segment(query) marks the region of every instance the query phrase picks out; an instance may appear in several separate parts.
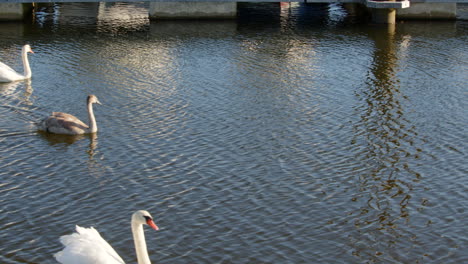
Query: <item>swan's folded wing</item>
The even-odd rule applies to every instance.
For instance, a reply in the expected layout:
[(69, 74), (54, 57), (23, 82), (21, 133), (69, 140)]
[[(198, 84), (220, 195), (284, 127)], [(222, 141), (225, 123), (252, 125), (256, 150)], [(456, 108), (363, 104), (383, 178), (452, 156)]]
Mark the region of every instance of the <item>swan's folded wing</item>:
[(15, 72), (11, 67), (1, 62), (0, 63), (0, 70), (5, 71), (11, 71)]
[(5, 64), (1, 62), (0, 63), (0, 82), (8, 82), (16, 80), (22, 79), (22, 76), (12, 69), (12, 68)]
[(106, 242), (94, 228), (83, 228), (76, 225), (76, 230), (77, 232), (70, 235), (65, 235), (60, 238), (61, 243), (66, 247), (63, 250), (55, 254), (54, 256), (57, 261), (64, 264), (94, 264), (98, 263), (115, 264), (124, 264), (124, 262), (111, 246)]
[(58, 120), (60, 120), (63, 122), (72, 122), (83, 127), (88, 128), (88, 125), (87, 125), (76, 117), (70, 114), (65, 113), (61, 112), (53, 112), (51, 117), (53, 117)]
[(47, 131), (54, 133), (63, 134), (78, 134), (85, 133), (89, 126), (87, 125), (74, 116), (69, 114), (58, 112), (53, 112), (52, 115), (44, 119), (38, 126), (40, 130)]

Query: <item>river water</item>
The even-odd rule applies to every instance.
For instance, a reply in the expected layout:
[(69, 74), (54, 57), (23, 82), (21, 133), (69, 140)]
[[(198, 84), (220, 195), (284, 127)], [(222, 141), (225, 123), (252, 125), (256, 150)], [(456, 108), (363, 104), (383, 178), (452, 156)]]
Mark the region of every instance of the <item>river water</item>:
[[(230, 21), (148, 21), (146, 4), (88, 4), (52, 5), (38, 8), (34, 18), (26, 23), (0, 23), (0, 60), (21, 71), (20, 48), (28, 42), (36, 53), (29, 56), (33, 74), (33, 80), (0, 85), (0, 263), (56, 263), (52, 255), (62, 248), (58, 237), (72, 232), (75, 225), (94, 226), (128, 263), (136, 263), (129, 222), (132, 212), (141, 208), (150, 211), (161, 229), (156, 232), (146, 228), (146, 238), (152, 263), (466, 263), (468, 259), (467, 131), (468, 21), (403, 21), (392, 27), (363, 23), (339, 5), (317, 5), (241, 4), (238, 19)], [(94, 106), (99, 132), (95, 135), (72, 137), (37, 133), (34, 123), (52, 111), (65, 111), (87, 120), (85, 102), (87, 94), (96, 94), (103, 105)]]

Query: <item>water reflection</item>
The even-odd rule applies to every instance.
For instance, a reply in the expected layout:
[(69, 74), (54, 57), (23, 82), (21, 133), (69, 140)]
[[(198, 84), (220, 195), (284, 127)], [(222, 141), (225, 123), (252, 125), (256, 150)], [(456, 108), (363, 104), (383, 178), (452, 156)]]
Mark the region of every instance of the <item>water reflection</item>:
[(150, 34), (154, 37), (172, 37), (183, 38), (187, 36), (194, 37), (211, 37), (209, 38), (218, 37), (232, 37), (236, 32), (237, 27), (237, 23), (233, 20), (222, 20), (213, 22), (212, 20), (188, 21), (183, 20), (177, 21), (170, 21), (165, 20), (161, 21), (151, 21), (150, 26)]
[(126, 31), (131, 30), (137, 30), (148, 25), (149, 21), (148, 16), (148, 10), (147, 3), (111, 3), (107, 2), (93, 3), (62, 3), (54, 4), (44, 3), (40, 4), (36, 7), (35, 20), (39, 25), (45, 27), (51, 24), (55, 27), (59, 25), (64, 25), (81, 27), (89, 25), (96, 26), (95, 30), (98, 32), (106, 32), (110, 29), (114, 33), (118, 33), (122, 30)]
[(31, 83), (31, 80), (25, 80), (23, 81), (18, 81), (6, 83), (0, 83), (0, 94), (5, 95), (11, 95), (17, 94), (19, 93), (19, 89), (21, 89), (21, 86), (24, 86), (24, 91), (23, 93), (19, 95), (19, 99), (25, 103), (29, 105), (31, 105), (30, 97), (31, 97), (33, 90)]
[(0, 94), (5, 95), (11, 95), (15, 93), (17, 88), (21, 83), (21, 81), (15, 81), (17, 82), (1, 83), (0, 84)]
[(353, 254), (361, 259), (373, 262), (379, 262), (394, 261), (391, 249), (404, 248), (415, 239), (415, 235), (405, 230), (410, 219), (408, 207), (411, 201), (413, 186), (414, 182), (418, 180), (419, 174), (410, 168), (410, 161), (418, 157), (414, 150), (414, 143), (411, 138), (415, 135), (414, 130), (404, 118), (404, 110), (401, 102), (403, 98), (399, 88), (399, 81), (397, 77), (397, 47), (393, 27), (382, 27), (370, 32), (370, 37), (374, 40), (375, 46), (372, 66), (369, 70), (365, 88), (359, 96), (363, 104), (359, 109), (360, 121), (355, 127), (356, 135), (353, 142), (364, 141), (359, 145), (364, 147), (359, 154), (361, 159), (367, 162), (365, 170), (359, 175), (359, 191), (352, 200), (360, 203), (360, 208), (355, 213), (354, 224), (356, 231), (351, 239), (352, 245), (355, 250)]
[(84, 134), (78, 135), (65, 135), (49, 133), (42, 131), (37, 131), (40, 138), (48, 142), (48, 144), (52, 146), (56, 145), (60, 145), (69, 146), (77, 142), (85, 139), (89, 139), (89, 143), (88, 148), (86, 151), (89, 157), (89, 160), (92, 160), (96, 152), (98, 141), (97, 133)]
[(99, 3), (78, 3), (76, 4), (63, 6), (61, 5), (56, 6), (59, 10), (58, 12), (59, 14), (57, 22), (61, 24), (71, 23), (74, 24), (94, 24), (97, 20), (99, 7)]
[(29, 105), (31, 105), (33, 104), (30, 99), (31, 96), (33, 92), (33, 89), (31, 84), (31, 80), (26, 80), (25, 82), (24, 80), (25, 89), (22, 97), (24, 102)]
[[(397, 89), (398, 80), (395, 79), (395, 74), (397, 63), (396, 47), (394, 38), (395, 34), (395, 25), (385, 25), (369, 32), (370, 38), (374, 41), (375, 45), (373, 59), (373, 66), (370, 70), (369, 79), (370, 84), (369, 87), (376, 91), (373, 93), (380, 93), (382, 92), (388, 94), (390, 98), (394, 97), (390, 94), (395, 93), (394, 89)], [(384, 108), (390, 102), (383, 102), (381, 108)]]
[[(24, 23), (18, 22), (8, 22), (2, 21), (2, 23), (0, 23), (0, 32), (4, 35), (6, 39), (12, 39), (19, 36), (23, 36), (24, 35), (26, 30), (30, 28), (26, 27)], [(21, 53), (16, 53), (19, 54)]]
[(31, 107), (33, 104), (31, 98), (33, 91), (32, 84), (31, 80), (26, 80), (22, 81), (19, 81), (7, 83), (0, 83), (0, 97), (3, 97), (2, 107), (11, 110), (15, 112), (21, 112), (25, 114), (19, 117), (27, 120), (30, 116), (31, 111)]
[[(118, 31), (120, 28), (131, 29), (136, 29), (144, 27), (149, 23), (147, 3), (118, 3), (101, 2), (99, 5), (97, 17), (97, 26), (103, 30), (101, 31), (108, 31), (107, 27), (111, 26), (114, 27), (114, 31)], [(127, 8), (128, 5), (131, 5), (131, 8)]]

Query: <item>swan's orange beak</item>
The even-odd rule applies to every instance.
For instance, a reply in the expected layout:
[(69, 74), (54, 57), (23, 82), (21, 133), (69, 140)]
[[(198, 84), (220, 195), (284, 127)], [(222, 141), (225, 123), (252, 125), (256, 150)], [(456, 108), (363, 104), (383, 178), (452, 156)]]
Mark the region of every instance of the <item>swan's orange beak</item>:
[(158, 226), (156, 225), (152, 219), (147, 219), (146, 223), (155, 230), (159, 230)]
[(33, 50), (29, 50), (29, 52), (34, 54), (34, 51)]

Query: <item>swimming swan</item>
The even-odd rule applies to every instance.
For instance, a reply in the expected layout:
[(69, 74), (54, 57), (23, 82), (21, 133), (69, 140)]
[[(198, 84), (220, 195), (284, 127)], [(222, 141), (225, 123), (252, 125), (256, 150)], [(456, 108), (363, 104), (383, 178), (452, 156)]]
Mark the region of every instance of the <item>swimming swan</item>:
[(87, 108), (89, 120), (89, 126), (84, 123), (76, 117), (70, 114), (59, 112), (54, 112), (48, 117), (42, 120), (38, 125), (38, 129), (44, 131), (57, 134), (78, 135), (78, 134), (93, 133), (97, 132), (98, 130), (95, 117), (93, 111), (93, 103), (101, 104), (98, 99), (95, 95), (89, 95), (87, 98)]
[[(124, 262), (111, 246), (107, 243), (93, 227), (87, 228), (76, 226), (76, 233), (69, 235), (61, 236), (60, 241), (66, 247), (61, 251), (55, 254), (54, 255), (55, 259), (62, 264), (74, 264), (78, 263), (83, 264), (124, 264)], [(148, 254), (144, 234), (143, 225), (148, 225), (157, 231), (159, 229), (153, 221), (152, 217), (147, 211), (139, 210), (132, 215), (131, 221), (131, 225), (138, 264), (151, 264)]]
[(33, 53), (34, 53), (31, 48), (30, 45), (27, 44), (23, 46), (22, 51), (22, 58), (24, 70), (24, 75), (22, 75), (18, 73), (10, 67), (4, 63), (0, 62), (0, 82), (10, 82), (27, 79), (31, 78), (32, 73), (30, 68), (28, 59), (27, 54), (28, 52)]

